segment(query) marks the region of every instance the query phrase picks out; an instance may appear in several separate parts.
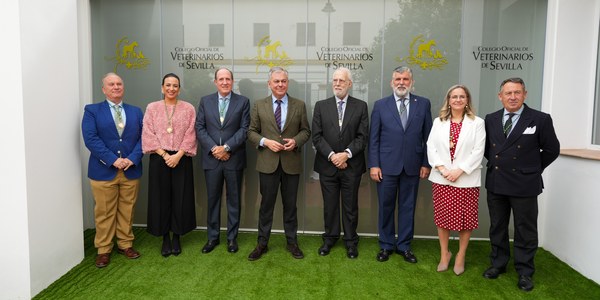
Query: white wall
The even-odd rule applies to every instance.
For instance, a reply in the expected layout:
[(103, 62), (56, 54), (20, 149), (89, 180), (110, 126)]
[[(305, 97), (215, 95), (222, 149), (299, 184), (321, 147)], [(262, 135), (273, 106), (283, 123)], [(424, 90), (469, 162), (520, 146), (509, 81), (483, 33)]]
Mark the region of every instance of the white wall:
[[(0, 39), (3, 45), (0, 49), (0, 64), (3, 69), (0, 73), (0, 82), (5, 84), (2, 106), (3, 117), (0, 118), (0, 128), (4, 128), (0, 148), (0, 156), (2, 160), (2, 172), (0, 172), (0, 226), (3, 230), (4, 237), (0, 251), (0, 265), (3, 269), (0, 273), (0, 299), (11, 299), (20, 297), (28, 298), (30, 294), (29, 253), (27, 211), (27, 197), (25, 173), (25, 142), (23, 116), (21, 57), (21, 51), (20, 34), (18, 30), (6, 30), (6, 28), (15, 28), (15, 24), (19, 24), (19, 0), (2, 0), (0, 4), (0, 33)], [(3, 41), (13, 41), (7, 44)]]
[[(593, 0), (549, 0), (545, 67), (544, 72), (543, 110), (552, 114), (556, 129), (562, 148), (590, 148), (594, 96), (598, 38), (600, 19), (600, 2)], [(600, 176), (600, 161), (596, 161), (562, 156), (546, 170), (545, 183), (546, 188), (540, 199), (540, 218), (539, 222), (541, 246), (552, 253), (588, 278), (600, 283), (600, 263), (597, 252), (600, 247), (600, 241), (597, 237), (600, 226), (600, 198), (595, 190)]]
[(0, 12), (2, 35), (3, 45), (0, 53), (3, 69), (1, 82), (6, 83), (0, 127), (4, 129), (0, 155), (3, 159), (3, 174), (1, 194), (0, 225), (8, 235), (2, 245), (0, 281), (0, 299), (31, 298), (83, 260), (83, 246), (81, 193), (80, 134), (81, 105), (79, 99), (78, 40), (77, 29), (77, 0), (30, 0), (26, 1), (2, 0)]

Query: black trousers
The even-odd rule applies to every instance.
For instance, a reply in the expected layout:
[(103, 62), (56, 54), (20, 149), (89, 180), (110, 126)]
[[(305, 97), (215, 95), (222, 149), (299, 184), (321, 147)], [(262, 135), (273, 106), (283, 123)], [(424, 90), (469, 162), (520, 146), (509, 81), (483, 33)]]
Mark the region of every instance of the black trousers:
[[(171, 232), (182, 235), (196, 228), (195, 202), (193, 168), (192, 158), (188, 156), (183, 156), (178, 164), (174, 169), (167, 166), (162, 157), (156, 154), (151, 154), (149, 160), (148, 202), (147, 223), (147, 228), (148, 232), (156, 236), (161, 236), (167, 233)], [(169, 152), (172, 154), (176, 152)]]
[(281, 187), (281, 195), (283, 207), (283, 219), (286, 238), (288, 244), (297, 244), (297, 195), (299, 180), (299, 174), (288, 174), (284, 172), (280, 163), (275, 172), (270, 174), (264, 173), (259, 173), (261, 199), (259, 214), (258, 239), (258, 243), (263, 246), (267, 245), (269, 240), (273, 221), (273, 214), (279, 188)]
[(535, 270), (534, 259), (538, 246), (538, 235), (537, 226), (538, 208), (537, 197), (514, 197), (495, 194), (487, 191), (487, 199), (490, 217), (490, 229), (489, 234), (492, 247), (490, 257), (492, 266), (499, 268), (507, 267), (510, 257), (509, 232), (510, 213), (513, 212), (514, 228), (514, 265), (518, 275), (533, 276)]
[(341, 216), (344, 235), (343, 239), (346, 247), (357, 246), (359, 238), (357, 234), (358, 218), (358, 192), (362, 175), (356, 175), (348, 169), (340, 170), (333, 176), (329, 176), (320, 174), (320, 184), (323, 197), (324, 207), (324, 227), (323, 242), (332, 245), (340, 238), (341, 229), (340, 226), (340, 198), (341, 200)]

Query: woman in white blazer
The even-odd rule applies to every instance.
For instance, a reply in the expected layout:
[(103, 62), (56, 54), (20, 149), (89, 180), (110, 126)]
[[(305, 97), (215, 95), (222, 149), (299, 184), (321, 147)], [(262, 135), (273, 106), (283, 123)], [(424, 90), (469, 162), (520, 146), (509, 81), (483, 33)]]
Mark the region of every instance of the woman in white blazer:
[(440, 262), (437, 268), (438, 273), (447, 270), (452, 254), (448, 249), (450, 230), (459, 232), (459, 250), (455, 258), (454, 271), (456, 275), (462, 274), (464, 270), (466, 252), (472, 231), (478, 227), (478, 212), (479, 190), (481, 183), (481, 164), (483, 156), (486, 136), (483, 119), (476, 116), (472, 107), (471, 95), (468, 89), (462, 85), (454, 85), (448, 91), (438, 117), (434, 120), (427, 144), (427, 151), (429, 163), (435, 170), (430, 174), (429, 179), (432, 183), (434, 211), (434, 221), (437, 227), (440, 245)]

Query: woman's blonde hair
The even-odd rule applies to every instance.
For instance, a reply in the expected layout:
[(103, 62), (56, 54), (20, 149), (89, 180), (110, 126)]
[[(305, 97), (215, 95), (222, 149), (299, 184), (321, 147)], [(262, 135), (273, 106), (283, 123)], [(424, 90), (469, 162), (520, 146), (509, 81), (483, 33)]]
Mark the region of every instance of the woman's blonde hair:
[(467, 103), (465, 107), (463, 115), (465, 115), (472, 119), (475, 119), (475, 114), (474, 110), (472, 106), (472, 102), (471, 95), (469, 90), (466, 86), (458, 84), (460, 85), (454, 85), (450, 87), (447, 93), (443, 104), (440, 110), (439, 115), (440, 120), (444, 121), (448, 120), (451, 116), (451, 111), (449, 103), (450, 95), (454, 90), (459, 88), (463, 90), (467, 97)]

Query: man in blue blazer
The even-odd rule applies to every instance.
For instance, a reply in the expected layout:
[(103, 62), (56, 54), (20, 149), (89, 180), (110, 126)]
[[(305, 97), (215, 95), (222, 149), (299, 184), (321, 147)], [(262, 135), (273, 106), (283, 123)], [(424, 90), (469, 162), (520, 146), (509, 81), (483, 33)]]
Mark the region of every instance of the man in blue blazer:
[[(412, 240), (414, 231), (414, 212), (418, 190), (419, 180), (427, 178), (431, 169), (427, 159), (426, 143), (432, 126), (431, 105), (429, 100), (410, 93), (414, 82), (412, 71), (407, 67), (397, 67), (392, 74), (391, 86), (394, 92), (392, 95), (376, 101), (372, 112), (369, 144), (368, 163), (371, 179), (377, 182), (378, 202), (379, 206), (378, 217), (379, 244), (381, 248), (376, 258), (379, 262), (387, 261), (394, 250), (410, 263), (416, 263), (417, 259), (411, 249), (410, 244)], [(398, 202), (398, 212), (397, 239), (395, 238), (394, 213)]]
[(139, 179), (142, 174), (142, 160), (141, 138), (143, 118), (143, 114), (140, 108), (123, 103), (124, 86), (122, 80), (117, 74), (109, 73), (102, 78), (102, 90), (106, 97), (106, 101), (98, 103), (86, 105), (82, 122), (82, 133), (85, 144), (90, 152), (88, 167), (88, 173), (95, 202), (95, 218), (96, 228), (95, 245), (97, 249), (96, 267), (101, 268), (107, 266), (110, 261), (110, 254), (113, 248), (113, 237), (117, 237), (118, 252), (131, 259), (139, 258), (140, 254), (132, 247), (134, 238), (132, 230), (133, 212), (139, 189)]
[(535, 270), (534, 259), (538, 244), (537, 220), (538, 212), (537, 197), (543, 190), (542, 172), (559, 156), (560, 147), (550, 115), (530, 108), (524, 103), (527, 93), (524, 81), (520, 78), (510, 78), (502, 81), (498, 97), (505, 107), (485, 117), (486, 139), (485, 156), (488, 160), (486, 178), (487, 199), (490, 216), (490, 240), (492, 248), (490, 256), (491, 265), (483, 274), (484, 278), (493, 279), (506, 272), (506, 267), (510, 258), (509, 233), (508, 228), (512, 209), (514, 223), (514, 265), (519, 276), (518, 287), (525, 291), (531, 291), (534, 286), (532, 279)]
[(226, 68), (219, 68), (215, 73), (214, 83), (219, 92), (202, 97), (198, 106), (196, 121), (196, 133), (201, 149), (201, 158), (205, 176), (208, 201), (207, 218), (208, 240), (202, 249), (202, 253), (210, 253), (219, 243), (220, 221), (220, 210), (223, 186), (226, 182), (226, 199), (228, 216), (227, 229), (228, 251), (234, 253), (238, 251), (237, 237), (240, 219), (243, 170), (246, 166), (246, 154), (245, 145), (250, 118), (250, 107), (248, 98), (232, 92), (234, 81), (232, 72)]

